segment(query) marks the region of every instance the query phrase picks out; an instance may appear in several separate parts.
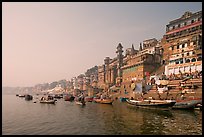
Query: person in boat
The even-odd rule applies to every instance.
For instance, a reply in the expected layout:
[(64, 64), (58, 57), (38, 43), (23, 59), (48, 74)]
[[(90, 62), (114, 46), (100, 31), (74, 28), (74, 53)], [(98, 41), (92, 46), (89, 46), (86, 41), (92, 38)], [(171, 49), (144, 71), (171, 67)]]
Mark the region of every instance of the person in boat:
[(48, 100), (53, 100), (53, 97), (49, 95), (48, 98)]

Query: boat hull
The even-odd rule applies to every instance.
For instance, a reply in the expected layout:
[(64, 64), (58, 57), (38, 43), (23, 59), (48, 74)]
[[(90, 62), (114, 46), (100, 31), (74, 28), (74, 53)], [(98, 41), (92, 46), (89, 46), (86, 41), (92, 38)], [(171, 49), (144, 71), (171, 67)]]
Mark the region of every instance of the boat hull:
[(85, 97), (85, 101), (88, 102), (92, 102), (93, 101), (93, 97)]
[(93, 100), (97, 103), (106, 104), (112, 104), (113, 102), (113, 100), (111, 99), (95, 99)]
[(65, 96), (64, 100), (67, 101), (72, 101), (76, 98), (73, 96)]
[(45, 101), (40, 101), (40, 103), (47, 104), (55, 104), (55, 100), (43, 100)]
[(144, 101), (129, 100), (128, 99), (125, 101), (129, 104), (133, 105), (137, 107), (148, 108), (170, 108), (174, 106), (176, 102), (177, 101), (171, 100), (142, 100)]
[(31, 95), (25, 95), (25, 100), (27, 100), (28, 101), (33, 99), (33, 96)]
[(199, 104), (202, 104), (202, 100), (190, 100), (186, 101), (182, 101), (176, 102), (176, 104), (171, 108), (176, 109), (192, 109), (197, 108), (195, 107)]

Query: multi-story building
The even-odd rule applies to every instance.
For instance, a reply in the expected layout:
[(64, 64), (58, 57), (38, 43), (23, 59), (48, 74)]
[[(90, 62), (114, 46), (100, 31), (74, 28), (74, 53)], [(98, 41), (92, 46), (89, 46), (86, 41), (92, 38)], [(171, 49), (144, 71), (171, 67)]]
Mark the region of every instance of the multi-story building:
[(71, 83), (73, 84), (72, 88), (73, 86), (73, 89), (78, 89), (78, 82), (76, 77), (74, 77), (71, 79)]
[(165, 74), (168, 75), (172, 74), (187, 73), (197, 71), (201, 71), (202, 69), (202, 11), (198, 11), (200, 12), (193, 13), (189, 12), (185, 12), (180, 18), (172, 21), (171, 20), (167, 26), (166, 24), (166, 33), (164, 36), (165, 40), (166, 38), (166, 43), (163, 45), (165, 54), (169, 58), (166, 58)]
[(105, 74), (104, 76), (105, 72), (105, 65), (100, 65), (102, 66), (98, 66), (98, 87), (101, 88), (105, 88)]
[(93, 81), (98, 81), (98, 66), (95, 66), (91, 68), (86, 71), (85, 74), (86, 77), (90, 77), (89, 78), (91, 84)]
[(158, 47), (158, 41), (154, 38), (155, 39), (150, 39), (143, 41), (143, 49), (141, 43), (139, 50), (135, 50), (133, 44), (131, 48), (126, 49), (126, 54), (127, 55), (123, 56), (123, 48), (121, 42), (117, 47), (116, 51), (117, 55), (118, 56), (112, 59), (108, 58), (107, 56), (104, 60), (104, 64), (98, 67), (98, 86), (105, 89), (114, 85), (120, 87), (122, 84), (124, 88), (130, 85), (132, 81), (140, 81), (144, 79), (144, 77), (151, 73), (157, 67), (161, 64), (161, 63), (160, 43)]
[(139, 49), (134, 51), (134, 49), (133, 45), (131, 51), (133, 52), (126, 53), (126, 55), (124, 58), (124, 64), (122, 68), (123, 75), (122, 78), (122, 83), (124, 90), (126, 89), (130, 91), (129, 88), (130, 88), (132, 83), (140, 83), (144, 80), (146, 80), (145, 78), (151, 74), (155, 69), (156, 68), (161, 65), (161, 59), (160, 46), (158, 46), (158, 41), (155, 39), (151, 39), (143, 41), (143, 49), (141, 43)]
[(98, 67), (98, 87), (103, 88), (103, 89), (108, 88), (116, 84), (120, 84), (120, 80), (118, 83), (117, 80), (118, 79), (122, 79), (122, 68), (121, 68), (123, 64), (123, 57), (122, 52), (123, 52), (122, 48), (123, 48), (121, 43), (119, 43), (117, 47), (116, 54), (117, 52), (117, 57), (116, 57), (112, 59), (110, 57), (106, 57), (104, 60), (104, 64)]
[(82, 91), (83, 90), (84, 80), (85, 75), (83, 74), (81, 74), (77, 77), (78, 89)]

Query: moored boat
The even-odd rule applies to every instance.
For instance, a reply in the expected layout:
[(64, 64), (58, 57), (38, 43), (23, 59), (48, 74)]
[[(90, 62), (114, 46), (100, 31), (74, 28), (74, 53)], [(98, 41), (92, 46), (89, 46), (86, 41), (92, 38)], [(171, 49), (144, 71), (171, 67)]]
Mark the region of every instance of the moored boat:
[(43, 97), (40, 99), (40, 103), (53, 104), (55, 104), (56, 100), (51, 96), (47, 96), (49, 97)]
[(198, 104), (202, 104), (202, 100), (177, 100), (175, 104), (172, 108), (175, 109), (192, 109), (196, 108)]
[(25, 100), (32, 100), (33, 98), (33, 96), (28, 94), (25, 95)]
[(63, 98), (63, 95), (61, 94), (56, 94), (55, 93), (54, 98), (60, 99)]
[(56, 100), (41, 100), (40, 103), (52, 104), (56, 104), (55, 103)]
[(95, 99), (93, 100), (97, 103), (106, 104), (112, 104), (114, 100), (110, 99)]
[(86, 98), (85, 96), (85, 101), (88, 102), (92, 102), (93, 101), (93, 97), (91, 97), (87, 96)]
[(21, 97), (25, 97), (25, 95), (20, 95), (20, 94), (17, 96)]
[(127, 103), (134, 105), (137, 107), (150, 108), (170, 108), (175, 105), (176, 101), (174, 100), (143, 100), (139, 101), (135, 100), (131, 100), (127, 99)]
[(126, 102), (131, 105), (136, 105), (136, 103), (140, 102), (140, 101), (128, 99), (126, 99)]
[(70, 95), (65, 95), (64, 98), (65, 101), (72, 101), (76, 98), (74, 96)]

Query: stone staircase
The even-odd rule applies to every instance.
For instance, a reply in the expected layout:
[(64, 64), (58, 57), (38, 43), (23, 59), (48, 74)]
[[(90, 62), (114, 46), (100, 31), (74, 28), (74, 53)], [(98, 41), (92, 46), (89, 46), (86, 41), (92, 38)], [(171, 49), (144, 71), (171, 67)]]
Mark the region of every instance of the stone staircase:
[[(184, 85), (187, 86), (192, 86), (192, 84), (197, 86), (197, 88), (196, 89), (192, 89), (193, 92), (188, 94), (188, 96), (201, 97), (202, 97), (202, 78), (198, 78), (200, 79), (190, 79), (186, 81)], [(170, 80), (168, 86), (170, 87), (169, 92), (169, 94), (168, 99), (173, 98), (175, 98), (177, 94), (181, 93), (182, 90), (181, 87), (182, 80), (172, 80), (171, 82)], [(156, 99), (160, 99), (159, 98), (156, 88), (156, 85), (153, 85), (151, 89), (149, 90), (148, 94), (146, 94), (145, 93), (144, 98), (152, 97)], [(161, 98), (166, 98), (166, 94), (164, 93), (159, 95), (161, 95)]]

